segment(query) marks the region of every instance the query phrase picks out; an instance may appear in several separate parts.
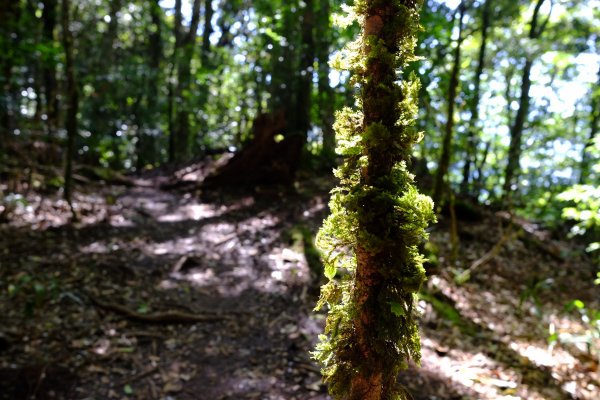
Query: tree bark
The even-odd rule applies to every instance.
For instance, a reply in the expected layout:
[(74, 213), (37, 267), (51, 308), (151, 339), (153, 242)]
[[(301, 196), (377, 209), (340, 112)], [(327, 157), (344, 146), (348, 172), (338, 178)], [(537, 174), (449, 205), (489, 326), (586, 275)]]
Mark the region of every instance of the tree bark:
[(1, 70), (0, 79), (0, 85), (2, 92), (0, 95), (0, 150), (4, 147), (7, 142), (9, 142), (14, 129), (14, 121), (17, 107), (16, 102), (17, 102), (16, 89), (13, 80), (13, 70), (15, 58), (12, 54), (18, 49), (19, 43), (18, 21), (20, 20), (21, 11), (19, 2), (12, 0), (0, 0), (0, 22), (0, 34), (4, 37), (0, 41), (0, 66)]
[[(313, 0), (304, 0), (304, 8), (302, 14), (301, 37), (302, 35), (300, 64), (296, 112), (298, 113), (297, 126), (298, 133), (306, 140), (306, 138), (311, 126), (311, 102), (313, 82), (315, 48), (313, 32), (314, 28), (314, 9)], [(289, 113), (294, 111), (288, 110)]]
[[(510, 135), (511, 139), (508, 154), (508, 160), (505, 172), (505, 178), (503, 186), (503, 202), (506, 203), (514, 189), (515, 182), (519, 175), (520, 163), (520, 158), (522, 150), (522, 138), (527, 118), (529, 113), (530, 99), (529, 93), (531, 86), (531, 70), (534, 62), (533, 55), (527, 55), (523, 69), (519, 107), (513, 124), (510, 131)], [(545, 0), (537, 0), (533, 15), (530, 23), (529, 40), (539, 39), (548, 21), (548, 19), (538, 27), (540, 10)]]
[(178, 161), (182, 161), (188, 158), (190, 153), (189, 149), (190, 145), (190, 123), (189, 116), (190, 112), (189, 95), (192, 81), (191, 76), (191, 63), (193, 56), (200, 16), (200, 12), (201, 0), (194, 0), (192, 11), (191, 21), (189, 29), (185, 33), (182, 24), (181, 0), (176, 1), (176, 7), (179, 7), (176, 13), (176, 42), (175, 46), (176, 48), (177, 76), (178, 80), (174, 96), (177, 107), (174, 124), (173, 151), (174, 160)]
[(72, 177), (74, 154), (75, 156), (75, 140), (78, 133), (78, 122), (77, 117), (79, 105), (79, 97), (74, 68), (73, 46), (73, 36), (70, 27), (70, 0), (62, 0), (62, 7), (61, 11), (62, 15), (63, 44), (65, 55), (66, 94), (67, 103), (66, 114), (67, 145), (66, 152), (65, 168), (64, 197), (71, 207), (74, 216), (72, 203), (73, 181)]
[(329, 61), (331, 37), (331, 25), (330, 21), (331, 9), (330, 0), (321, 0), (317, 13), (318, 22), (316, 25), (316, 56), (318, 63), (318, 94), (320, 123), (322, 128), (323, 144), (322, 155), (326, 160), (330, 160), (332, 165), (335, 155), (335, 133), (333, 129), (334, 115), (334, 94), (329, 81), (329, 76), (330, 72)]
[(212, 18), (214, 14), (214, 10), (212, 6), (212, 0), (205, 0), (204, 8), (205, 12), (204, 19), (204, 26), (202, 34), (201, 62), (203, 68), (207, 68), (208, 66), (209, 57), (211, 45), (210, 41), (210, 37), (213, 32), (212, 22)]
[[(58, 117), (60, 108), (59, 99), (57, 91), (56, 68), (56, 63), (53, 55), (51, 59), (46, 59), (43, 64), (43, 71), (45, 106), (45, 112), (47, 117), (46, 124), (49, 137), (53, 136), (58, 125)], [(43, 40), (48, 45), (53, 45), (55, 41), (55, 37), (54, 32), (56, 24), (56, 18), (57, 0), (43, 0), (44, 7), (42, 15), (43, 29)]]
[[(461, 186), (461, 193), (468, 194), (470, 190), (471, 172), (471, 167), (474, 161), (478, 143), (477, 124), (479, 120), (479, 109), (481, 80), (485, 66), (485, 60), (488, 37), (488, 33), (491, 23), (492, 12), (491, 7), (492, 0), (486, 0), (483, 6), (482, 13), (481, 40), (478, 56), (478, 61), (475, 76), (473, 99), (470, 106), (470, 117), (467, 136), (465, 163), (463, 167), (463, 176)], [(476, 199), (479, 195), (478, 192), (472, 193)]]
[[(158, 101), (161, 72), (161, 64), (163, 55), (162, 34), (162, 11), (158, 0), (154, 0), (149, 5), (149, 10), (152, 23), (154, 29), (148, 32), (148, 63), (149, 71), (145, 96), (149, 120), (146, 124), (151, 123), (153, 127), (157, 125), (156, 117), (159, 112), (158, 107)], [(144, 134), (142, 128), (144, 121), (135, 114), (138, 121), (138, 141), (136, 144), (136, 150), (137, 156), (136, 165), (138, 169), (142, 169), (148, 163), (153, 164), (157, 161), (156, 150), (155, 136), (150, 134)]]
[(466, 8), (465, 1), (462, 1), (458, 8), (459, 15), (458, 22), (459, 30), (453, 57), (453, 64), (449, 84), (447, 102), (448, 107), (442, 147), (442, 151), (435, 180), (433, 198), (434, 204), (439, 208), (439, 204), (443, 199), (445, 178), (449, 168), (452, 149), (452, 144), (454, 124), (454, 118), (456, 98), (459, 84), (459, 78), (461, 55), (461, 47), (463, 39), (463, 21)]

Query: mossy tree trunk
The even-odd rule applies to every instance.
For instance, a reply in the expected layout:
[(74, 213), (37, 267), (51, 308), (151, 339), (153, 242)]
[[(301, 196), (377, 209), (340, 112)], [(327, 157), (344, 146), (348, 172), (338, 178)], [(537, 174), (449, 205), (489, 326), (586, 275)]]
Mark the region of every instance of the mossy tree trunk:
[[(336, 399), (369, 400), (406, 399), (405, 390), (396, 383), (397, 374), (412, 359), (418, 362), (420, 358), (419, 336), (414, 316), (414, 297), (426, 277), (416, 245), (426, 238), (425, 227), (434, 217), (432, 200), (418, 193), (407, 170), (412, 148), (422, 135), (414, 129), (419, 82), (413, 77), (399, 77), (396, 71), (413, 61), (421, 2), (409, 0), (392, 1), (372, 0), (356, 0), (353, 11), (361, 22), (362, 35), (347, 48), (338, 66), (352, 71), (354, 81), (360, 85), (359, 103), (363, 110), (346, 109), (338, 114), (335, 126), (339, 145), (337, 151), (346, 158), (335, 174), (340, 180), (340, 188), (334, 189), (330, 203), (331, 213), (318, 235), (317, 243), (323, 253), (326, 275), (330, 280), (323, 288), (317, 308), (329, 305), (329, 314), (325, 331), (314, 357), (324, 365), (323, 372), (331, 393)], [(336, 280), (336, 272), (342, 268), (348, 272)]]

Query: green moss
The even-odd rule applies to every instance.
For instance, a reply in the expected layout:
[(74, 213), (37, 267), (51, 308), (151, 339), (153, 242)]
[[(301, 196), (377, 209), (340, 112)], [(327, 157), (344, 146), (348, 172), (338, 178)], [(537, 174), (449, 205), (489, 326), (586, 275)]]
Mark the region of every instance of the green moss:
[[(397, 76), (397, 70), (416, 60), (414, 53), (419, 26), (418, 19), (421, 2), (413, 0), (356, 0), (352, 11), (364, 25), (368, 16), (383, 7), (386, 11), (386, 21), (377, 36), (360, 37), (346, 48), (334, 64), (352, 72), (352, 81), (361, 87), (357, 101), (359, 111), (347, 108), (337, 113), (334, 127), (338, 144), (336, 152), (344, 157), (344, 162), (334, 173), (341, 183), (331, 192), (330, 213), (317, 236), (316, 245), (321, 251), (329, 283), (323, 286), (317, 309), (327, 306), (329, 310), (324, 334), (313, 355), (323, 366), (323, 375), (334, 398), (345, 399), (349, 397), (352, 379), (370, 368), (356, 342), (354, 322), (368, 306), (374, 330), (368, 333), (369, 352), (385, 370), (385, 387), (382, 399), (405, 399), (407, 394), (394, 382), (397, 372), (407, 366), (410, 359), (420, 362), (420, 341), (414, 313), (415, 296), (426, 278), (423, 266), (425, 259), (418, 251), (418, 246), (429, 237), (424, 229), (435, 219), (432, 201), (418, 192), (406, 167), (414, 144), (424, 136), (413, 128), (418, 110), (416, 101), (420, 85), (413, 73), (407, 77)], [(377, 264), (376, 276), (370, 284), (372, 296), (358, 305), (356, 295), (363, 284), (356, 278), (357, 262), (355, 252), (359, 249)]]

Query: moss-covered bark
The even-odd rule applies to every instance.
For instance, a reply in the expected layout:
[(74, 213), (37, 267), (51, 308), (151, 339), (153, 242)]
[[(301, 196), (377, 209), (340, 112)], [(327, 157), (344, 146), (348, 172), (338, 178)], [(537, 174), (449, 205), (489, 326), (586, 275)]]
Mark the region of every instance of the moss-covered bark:
[(331, 213), (317, 237), (317, 243), (324, 255), (325, 273), (330, 280), (323, 288), (317, 308), (328, 305), (329, 311), (325, 332), (314, 355), (323, 365), (324, 379), (328, 382), (331, 394), (338, 399), (380, 400), (405, 398), (403, 389), (396, 384), (396, 375), (412, 359), (418, 362), (420, 358), (420, 341), (414, 314), (415, 294), (424, 280), (423, 257), (418, 253), (417, 245), (427, 237), (425, 228), (434, 218), (432, 201), (417, 192), (407, 168), (413, 146), (423, 136), (413, 128), (417, 110), (416, 100), (419, 84), (414, 76), (404, 77), (397, 73), (415, 59), (414, 52), (421, 1), (401, 0), (356, 0), (352, 11), (363, 27), (361, 36), (351, 44), (337, 61), (338, 67), (352, 71), (354, 81), (360, 88), (358, 99), (359, 110), (346, 109), (338, 113), (335, 126), (338, 143), (337, 152), (345, 157), (344, 163), (335, 171), (341, 185), (333, 190), (330, 205)]

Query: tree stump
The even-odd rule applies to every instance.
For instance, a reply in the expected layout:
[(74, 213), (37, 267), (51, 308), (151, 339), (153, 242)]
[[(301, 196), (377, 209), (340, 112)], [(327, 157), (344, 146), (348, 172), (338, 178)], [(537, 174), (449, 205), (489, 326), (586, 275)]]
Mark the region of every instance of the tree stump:
[(258, 115), (253, 124), (253, 139), (238, 153), (204, 180), (203, 186), (220, 186), (266, 184), (291, 184), (295, 176), (305, 139), (303, 135), (297, 134), (288, 135), (280, 141), (276, 140), (278, 135), (283, 133), (286, 126), (285, 114), (281, 111)]

